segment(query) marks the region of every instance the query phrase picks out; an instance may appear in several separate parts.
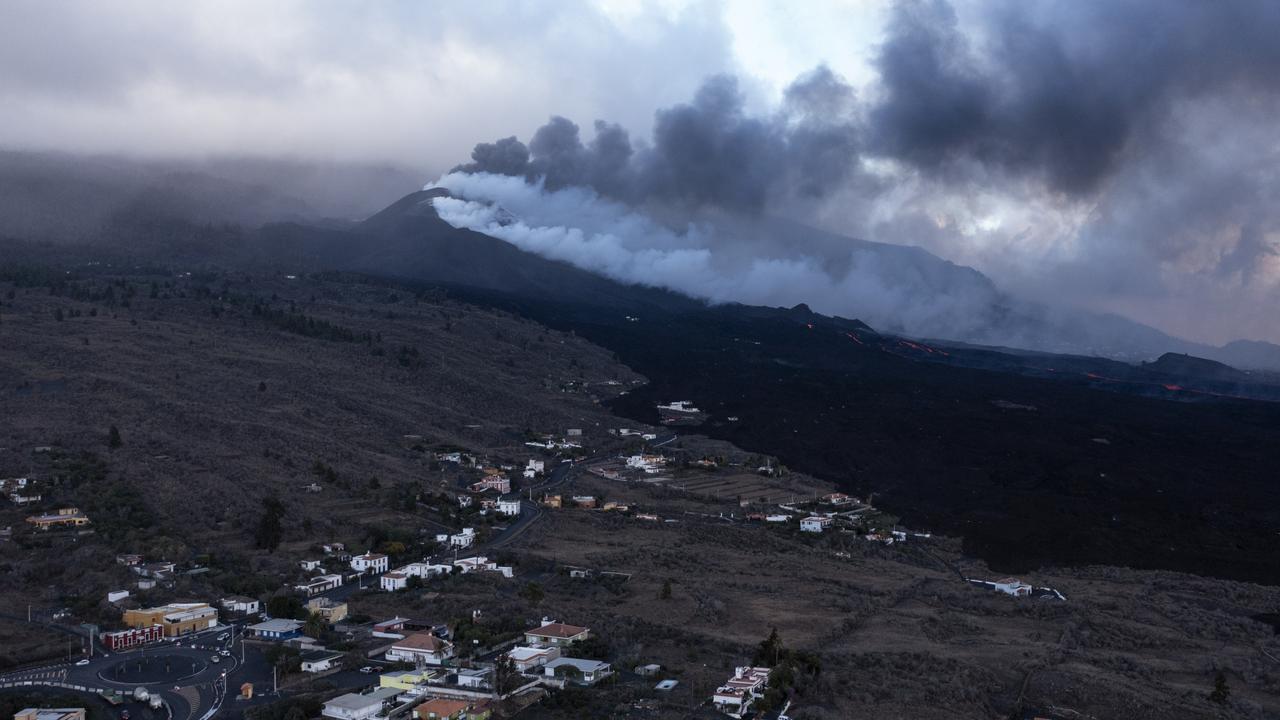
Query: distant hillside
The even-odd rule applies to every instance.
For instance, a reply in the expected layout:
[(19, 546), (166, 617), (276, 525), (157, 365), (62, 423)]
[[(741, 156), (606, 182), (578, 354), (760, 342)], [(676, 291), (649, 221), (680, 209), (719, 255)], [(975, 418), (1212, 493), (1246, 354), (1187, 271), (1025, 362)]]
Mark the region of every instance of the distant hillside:
[(1187, 376), (1222, 382), (1247, 382), (1251, 379), (1248, 373), (1242, 372), (1223, 363), (1178, 353), (1166, 353), (1153, 362), (1141, 364), (1143, 369), (1173, 376)]
[[(13, 290), (0, 315), (0, 334), (22, 341), (0, 343), (0, 477), (31, 475), (47, 490), (47, 504), (81, 504), (114, 539), (138, 552), (163, 541), (197, 552), (215, 540), (222, 551), (243, 550), (250, 543), (263, 496), (275, 493), (286, 500), (288, 538), (359, 537), (366, 525), (385, 524), (417, 531), (420, 518), (401, 509), (405, 495), (441, 490), (430, 449), (462, 447), (520, 463), (533, 452), (523, 444), (531, 432), (563, 433), (570, 426), (597, 433), (610, 415), (596, 404), (639, 379), (599, 347), (502, 312), (480, 309), (444, 297), (345, 279), (266, 279), (229, 275), (85, 275), (67, 282), (60, 270), (42, 275), (32, 269), (0, 277), (0, 298)], [(48, 445), (69, 459), (86, 452), (104, 463), (108, 478), (94, 487), (50, 484), (54, 473), (31, 448)], [(153, 530), (121, 528), (110, 503), (115, 488), (136, 499)], [(0, 526), (21, 526), (25, 511), (0, 504)], [(107, 429), (117, 426), (124, 444), (114, 450), (107, 445)], [(314, 495), (301, 490), (314, 481), (324, 488)], [(317, 463), (333, 471), (317, 475)]]
[(318, 221), (325, 218), (362, 219), (385, 205), (385, 198), (399, 196), (421, 185), (421, 176), (398, 167), (262, 159), (168, 160), (144, 161), (118, 157), (8, 151), (0, 151), (0, 236), (70, 243), (99, 241), (126, 242), (130, 233), (162, 221), (183, 221), (193, 223), (234, 223), (249, 227), (286, 220)]

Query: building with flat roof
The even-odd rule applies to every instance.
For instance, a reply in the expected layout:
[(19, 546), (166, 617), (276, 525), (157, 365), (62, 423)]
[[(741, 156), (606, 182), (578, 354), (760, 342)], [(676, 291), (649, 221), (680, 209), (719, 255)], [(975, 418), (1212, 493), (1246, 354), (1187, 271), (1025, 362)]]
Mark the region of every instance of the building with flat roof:
[(26, 517), (26, 522), (34, 525), (37, 529), (46, 530), (57, 527), (77, 527), (90, 524), (89, 518), (77, 508), (73, 507), (59, 509), (52, 513)]
[(389, 703), (401, 692), (396, 688), (378, 688), (368, 693), (362, 694), (350, 693), (339, 696), (328, 701), (323, 706), (322, 717), (338, 720), (366, 720), (378, 716)]
[(301, 636), (302, 622), (291, 619), (276, 618), (245, 628), (255, 637), (268, 640), (285, 640)]
[(216, 627), (218, 620), (218, 611), (207, 603), (172, 603), (167, 605), (157, 607), (126, 610), (123, 615), (123, 622), (133, 628), (145, 628), (157, 625), (162, 626), (165, 637), (174, 637), (193, 633)]
[(83, 708), (26, 708), (15, 713), (14, 720), (85, 720), (87, 711)]

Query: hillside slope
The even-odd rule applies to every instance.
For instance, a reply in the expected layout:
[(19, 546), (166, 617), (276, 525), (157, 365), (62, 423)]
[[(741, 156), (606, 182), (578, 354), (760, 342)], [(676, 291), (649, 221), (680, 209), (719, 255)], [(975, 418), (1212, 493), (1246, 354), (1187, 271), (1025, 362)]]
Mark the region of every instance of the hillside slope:
[[(68, 474), (31, 449), (50, 445), (64, 459), (88, 453), (104, 464), (109, 486), (124, 484), (160, 533), (193, 550), (210, 546), (243, 548), (250, 544), (263, 497), (273, 494), (286, 500), (290, 535), (312, 538), (342, 535), (371, 518), (412, 525), (413, 514), (397, 514), (398, 498), (439, 482), (430, 450), (457, 446), (522, 462), (528, 433), (563, 433), (567, 427), (595, 428), (609, 415), (595, 404), (639, 378), (597, 346), (501, 312), (477, 309), (436, 294), (422, 295), (346, 279), (209, 277), (93, 276), (58, 286), (60, 294), (0, 281), (0, 293), (13, 292), (0, 317), (0, 477), (29, 475), (42, 481)], [(101, 487), (53, 486), (44, 504), (81, 503), (97, 514), (113, 510), (94, 499)], [(122, 544), (155, 545), (152, 531), (118, 529)], [(0, 525), (18, 525), (28, 510), (5, 507)], [(113, 450), (107, 445), (109, 427), (118, 427), (124, 445)], [(318, 494), (301, 491), (315, 480), (324, 487)]]

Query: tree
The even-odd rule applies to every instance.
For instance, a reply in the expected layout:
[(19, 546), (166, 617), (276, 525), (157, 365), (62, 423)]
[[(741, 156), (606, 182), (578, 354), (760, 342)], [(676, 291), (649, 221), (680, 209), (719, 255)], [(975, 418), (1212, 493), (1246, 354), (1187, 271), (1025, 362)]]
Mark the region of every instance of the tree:
[(535, 582), (530, 581), (522, 588), (519, 594), (531, 604), (535, 606), (539, 605), (545, 596), (545, 592), (540, 584)]
[(303, 630), (306, 635), (313, 638), (320, 639), (324, 633), (328, 630), (328, 625), (324, 618), (318, 613), (312, 611), (305, 621)]
[(269, 598), (266, 604), (267, 614), (274, 618), (308, 619), (308, 611), (298, 598), (287, 594), (281, 594)]
[(283, 532), (281, 520), (286, 511), (284, 504), (277, 498), (272, 495), (263, 500), (263, 514), (256, 529), (255, 540), (256, 546), (269, 552), (274, 552), (282, 540)]
[(516, 669), (514, 661), (508, 655), (502, 655), (495, 665), (495, 687), (499, 694), (504, 694), (518, 687), (522, 679)]
[(62, 308), (56, 308), (54, 313), (54, 317), (56, 321), (61, 322), (64, 320), (64, 314)]
[(783, 651), (781, 640), (775, 627), (771, 632), (767, 639), (760, 643), (753, 659), (753, 666), (772, 667), (777, 664)]
[[(268, 389), (265, 381), (261, 381), (258, 385), (258, 392), (264, 392)], [(293, 708), (296, 709), (298, 708)]]
[(1229, 700), (1230, 690), (1224, 671), (1219, 670), (1216, 674), (1214, 682), (1214, 688), (1207, 699), (1220, 704), (1224, 704)]
[(659, 594), (659, 599), (664, 600), (670, 600), (672, 596), (672, 584), (670, 578), (664, 580), (661, 590)]
[(108, 438), (108, 444), (109, 448), (114, 449), (121, 447), (123, 444), (120, 432), (115, 425), (111, 425), (109, 429)]

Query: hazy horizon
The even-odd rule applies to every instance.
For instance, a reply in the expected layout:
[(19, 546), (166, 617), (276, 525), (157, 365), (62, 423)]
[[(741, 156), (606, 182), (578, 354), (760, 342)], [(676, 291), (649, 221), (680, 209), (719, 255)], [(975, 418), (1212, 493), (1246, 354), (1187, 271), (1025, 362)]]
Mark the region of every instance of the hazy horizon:
[[(0, 95), (11, 112), (0, 132), (0, 149), (197, 164), (260, 158), (329, 167), (381, 167), (425, 184), (470, 161), (475, 147), (513, 136), (527, 154), (513, 174), (591, 189), (671, 225), (693, 211), (786, 217), (850, 237), (925, 248), (940, 257), (979, 270), (1012, 294), (1040, 302), (1121, 314), (1180, 337), (1217, 344), (1242, 337), (1280, 342), (1280, 183), (1269, 170), (1280, 152), (1272, 124), (1280, 56), (1269, 41), (1280, 27), (1280, 10), (1264, 1), (1210, 6), (1168, 6), (1136, 0), (1109, 3), (837, 2), (811, 5), (801, 16), (783, 4), (670, 1), (452, 7), (393, 3), (360, 10), (310, 3), (192, 5), (52, 3), (12, 5), (0, 11)], [(368, 182), (356, 181), (349, 208), (373, 205)], [(757, 241), (720, 244), (753, 260)], [(815, 261), (828, 264), (848, 253), (837, 246)], [(1160, 33), (1150, 32), (1152, 12), (1161, 18)], [(786, 252), (784, 237), (769, 252)]]

